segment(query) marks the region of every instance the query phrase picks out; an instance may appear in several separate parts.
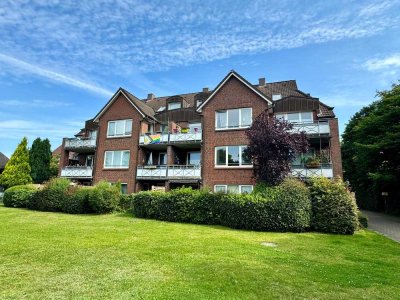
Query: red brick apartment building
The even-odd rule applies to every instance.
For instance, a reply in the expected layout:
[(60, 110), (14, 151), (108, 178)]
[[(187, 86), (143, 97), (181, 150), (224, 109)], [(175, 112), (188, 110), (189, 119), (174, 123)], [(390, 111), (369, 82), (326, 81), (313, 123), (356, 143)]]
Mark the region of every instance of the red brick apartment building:
[[(95, 183), (102, 180), (122, 183), (124, 191), (129, 193), (163, 187), (167, 190), (178, 186), (208, 187), (216, 191), (233, 192), (251, 192), (255, 183), (252, 171), (252, 163), (241, 154), (248, 143), (245, 131), (259, 114), (266, 110), (278, 117), (293, 122), (295, 131), (305, 131), (309, 137), (310, 151), (294, 161), (292, 167), (293, 175), (301, 177), (320, 175), (328, 177), (342, 176), (342, 168), (337, 120), (332, 107), (327, 106), (315, 98), (299, 90), (295, 80), (266, 83), (262, 77), (257, 85), (253, 85), (233, 70), (211, 91), (206, 88), (199, 92), (163, 97), (156, 97), (152, 94), (142, 101), (121, 87), (94, 118), (86, 122), (85, 127), (75, 137), (63, 139), (60, 164), (60, 175), (85, 184)], [(316, 158), (317, 163), (309, 164), (306, 159)]]

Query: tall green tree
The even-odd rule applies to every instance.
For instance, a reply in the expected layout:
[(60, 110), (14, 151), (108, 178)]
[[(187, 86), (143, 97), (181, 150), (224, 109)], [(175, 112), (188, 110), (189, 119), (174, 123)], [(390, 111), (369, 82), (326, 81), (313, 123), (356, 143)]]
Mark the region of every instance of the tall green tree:
[(29, 161), (31, 169), (31, 176), (34, 183), (42, 183), (45, 181), (49, 180), (50, 176), (51, 148), (50, 141), (47, 139), (41, 140), (40, 138), (36, 138), (33, 143), (29, 153)]
[(378, 92), (379, 100), (362, 109), (352, 117), (343, 134), (342, 153), (343, 158), (344, 176), (351, 184), (356, 193), (358, 203), (360, 207), (373, 210), (384, 210), (390, 212), (396, 213), (400, 212), (400, 161), (400, 84), (395, 84), (390, 91)]
[(27, 140), (25, 136), (17, 147), (10, 159), (6, 165), (4, 170), (0, 177), (0, 185), (6, 186), (6, 188), (17, 185), (22, 185), (27, 184), (33, 182), (30, 174), (31, 170), (29, 163), (29, 153), (27, 145)]

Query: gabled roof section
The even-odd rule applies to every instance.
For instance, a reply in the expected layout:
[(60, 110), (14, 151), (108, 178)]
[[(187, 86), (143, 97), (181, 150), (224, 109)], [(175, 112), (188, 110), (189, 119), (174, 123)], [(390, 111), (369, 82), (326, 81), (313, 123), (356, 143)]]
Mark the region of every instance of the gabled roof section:
[(94, 118), (94, 122), (97, 122), (99, 119), (104, 113), (118, 97), (118, 96), (122, 94), (131, 104), (142, 116), (143, 117), (148, 117), (154, 119), (154, 110), (136, 97), (130, 93), (126, 90), (120, 87), (113, 96), (107, 103)]
[(0, 151), (0, 169), (4, 169), (5, 167), (5, 166), (9, 160), (8, 157), (7, 157), (2, 153)]
[(232, 69), (225, 77), (217, 86), (213, 91), (209, 97), (198, 107), (196, 111), (200, 112), (205, 105), (211, 100), (226, 83), (230, 78), (234, 77), (244, 84), (246, 86), (252, 91), (265, 100), (268, 104), (272, 104), (272, 101), (262, 92), (258, 89), (256, 88), (250, 83), (236, 72)]

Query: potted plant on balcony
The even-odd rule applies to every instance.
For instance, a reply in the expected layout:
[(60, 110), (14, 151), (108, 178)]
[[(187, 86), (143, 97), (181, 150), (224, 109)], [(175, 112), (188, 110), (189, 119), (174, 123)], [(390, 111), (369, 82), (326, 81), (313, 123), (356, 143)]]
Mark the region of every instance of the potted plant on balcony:
[(307, 159), (305, 164), (306, 168), (312, 169), (315, 168), (320, 168), (321, 165), (321, 161), (319, 157), (315, 156), (314, 157), (310, 157)]

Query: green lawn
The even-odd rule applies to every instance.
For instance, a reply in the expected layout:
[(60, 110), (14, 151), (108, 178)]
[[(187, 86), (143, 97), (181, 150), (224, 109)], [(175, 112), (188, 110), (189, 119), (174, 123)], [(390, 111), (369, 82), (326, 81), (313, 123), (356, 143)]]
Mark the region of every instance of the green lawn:
[[(132, 299), (239, 299), (284, 298), (344, 299), (371, 298), (391, 299), (400, 297), (400, 244), (369, 231), (361, 231), (353, 236), (341, 236), (311, 233), (300, 234), (284, 233), (267, 233), (233, 230), (222, 227), (171, 223), (133, 218), (127, 214), (95, 215), (71, 215), (6, 208), (0, 205), (0, 298), (13, 299), (77, 298)], [(279, 247), (271, 248), (260, 245), (263, 241), (275, 242)]]

